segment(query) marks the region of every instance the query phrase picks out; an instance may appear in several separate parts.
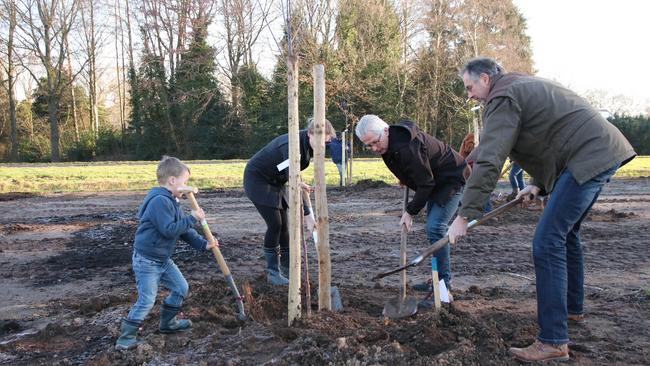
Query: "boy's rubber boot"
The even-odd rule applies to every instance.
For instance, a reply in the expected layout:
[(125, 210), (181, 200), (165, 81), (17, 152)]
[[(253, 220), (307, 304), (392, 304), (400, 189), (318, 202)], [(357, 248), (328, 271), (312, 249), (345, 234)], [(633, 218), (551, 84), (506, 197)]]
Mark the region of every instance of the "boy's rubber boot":
[(127, 350), (135, 347), (142, 342), (138, 341), (136, 337), (137, 336), (137, 332), (141, 324), (141, 322), (131, 320), (124, 318), (121, 323), (121, 333), (119, 337), (116, 342), (115, 348), (118, 350)]
[(289, 278), (290, 254), (289, 256), (290, 250), (288, 246), (286, 248), (280, 247), (280, 271), (283, 276), (288, 279)]
[(190, 320), (186, 319), (177, 319), (176, 316), (180, 309), (180, 307), (171, 306), (162, 303), (160, 311), (160, 324), (159, 329), (161, 333), (173, 333), (187, 330), (192, 324)]
[(278, 253), (276, 248), (264, 248), (264, 252), (267, 264), (266, 273), (267, 271), (267, 282), (273, 285), (289, 285), (289, 280), (280, 273), (279, 268), (279, 259)]

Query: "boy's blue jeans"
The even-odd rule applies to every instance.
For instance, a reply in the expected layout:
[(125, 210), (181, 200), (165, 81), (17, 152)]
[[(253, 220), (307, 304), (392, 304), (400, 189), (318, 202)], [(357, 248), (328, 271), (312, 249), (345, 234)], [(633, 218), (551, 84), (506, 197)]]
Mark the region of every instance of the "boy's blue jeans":
[(559, 344), (568, 343), (567, 314), (583, 314), (584, 293), (583, 289), (584, 283), (583, 255), (580, 239), (580, 225), (597, 198), (603, 186), (617, 169), (618, 164), (581, 185), (579, 185), (568, 170), (564, 171), (558, 179), (543, 212), (535, 231), (533, 242), (533, 257), (535, 266), (539, 333), (538, 339), (544, 343)]
[[(447, 231), (449, 222), (456, 211), (457, 211), (462, 194), (462, 190), (453, 195), (443, 207), (433, 200), (428, 200), (427, 213), (426, 229), (428, 240), (432, 244), (444, 237)], [(439, 250), (433, 253), (432, 261), (434, 257), (437, 261), (437, 266), (440, 279), (444, 279), (446, 287), (450, 288), (451, 275), (450, 248), (449, 243)]]
[(163, 303), (170, 306), (176, 307), (180, 307), (189, 290), (187, 282), (173, 261), (169, 258), (166, 262), (162, 262), (148, 259), (134, 251), (132, 258), (132, 262), (133, 270), (135, 275), (138, 297), (136, 302), (131, 309), (127, 318), (134, 321), (142, 322), (154, 305), (160, 282), (171, 292), (164, 300)]

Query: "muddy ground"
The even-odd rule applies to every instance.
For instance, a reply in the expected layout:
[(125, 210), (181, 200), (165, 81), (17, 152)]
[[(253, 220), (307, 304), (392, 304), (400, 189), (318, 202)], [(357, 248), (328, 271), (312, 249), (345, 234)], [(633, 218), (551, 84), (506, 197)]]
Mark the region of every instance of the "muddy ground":
[[(253, 319), (242, 323), (236, 320), (232, 297), (211, 253), (198, 253), (182, 242), (173, 257), (190, 284), (190, 294), (184, 305), (184, 316), (192, 319), (194, 327), (186, 333), (165, 336), (157, 331), (158, 307), (154, 308), (139, 333), (144, 343), (133, 351), (114, 351), (120, 318), (126, 315), (136, 296), (130, 261), (136, 221), (134, 215), (145, 192), (123, 192), (38, 195), (28, 194), (0, 194), (0, 274), (2, 289), (0, 308), (0, 364), (178, 365), (183, 364), (216, 365), (518, 365), (507, 353), (508, 347), (526, 345), (534, 340), (537, 333), (534, 278), (530, 241), (540, 211), (539, 207), (518, 208), (476, 229), (452, 250), (454, 302), (438, 312), (422, 309), (413, 317), (391, 321), (381, 317), (385, 300), (398, 295), (398, 276), (391, 276), (380, 282), (370, 280), (377, 273), (392, 268), (399, 262), (399, 218), (402, 196), (399, 187), (365, 181), (357, 186), (328, 189), (333, 278), (342, 295), (344, 312), (317, 312), (317, 301), (313, 296), (313, 315), (287, 327), (286, 288), (269, 287), (264, 280), (261, 247), (265, 225), (241, 189), (202, 192), (197, 196), (222, 244), (222, 251), (240, 288), (248, 285), (253, 299), (245, 304)], [(650, 178), (615, 179), (606, 187), (582, 229), (586, 261), (586, 322), (569, 326), (571, 365), (650, 365)], [(420, 214), (409, 237), (409, 258), (426, 247), (423, 218)], [(429, 273), (426, 263), (409, 271), (409, 283), (423, 282)], [(313, 288), (316, 284), (316, 253), (311, 244), (308, 252)], [(501, 182), (492, 199), (508, 194), (509, 189)], [(425, 293), (409, 292), (423, 298)]]

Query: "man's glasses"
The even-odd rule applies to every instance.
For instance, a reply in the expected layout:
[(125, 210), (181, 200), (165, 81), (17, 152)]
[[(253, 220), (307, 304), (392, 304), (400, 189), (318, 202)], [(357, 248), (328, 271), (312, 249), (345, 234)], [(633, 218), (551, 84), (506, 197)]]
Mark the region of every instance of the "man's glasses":
[(383, 130), (377, 137), (377, 138), (367, 144), (365, 144), (365, 148), (367, 149), (371, 149), (379, 143), (383, 135)]

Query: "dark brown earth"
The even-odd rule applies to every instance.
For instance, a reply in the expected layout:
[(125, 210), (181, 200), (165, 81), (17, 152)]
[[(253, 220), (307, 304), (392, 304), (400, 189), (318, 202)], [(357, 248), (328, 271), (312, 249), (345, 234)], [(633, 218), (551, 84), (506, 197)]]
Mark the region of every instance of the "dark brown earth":
[[(198, 253), (182, 242), (173, 257), (190, 284), (190, 294), (184, 305), (184, 316), (193, 320), (193, 329), (183, 334), (163, 335), (156, 330), (159, 311), (156, 306), (144, 323), (139, 337), (145, 342), (133, 351), (114, 351), (120, 318), (126, 315), (136, 296), (130, 260), (136, 223), (134, 215), (145, 192), (124, 192), (39, 195), (17, 193), (0, 195), (0, 276), (3, 290), (0, 306), (0, 364), (179, 365), (502, 365), (519, 364), (507, 355), (507, 347), (528, 345), (537, 333), (534, 278), (530, 242), (540, 207), (518, 207), (474, 231), (452, 251), (455, 302), (436, 312), (421, 309), (415, 316), (400, 320), (386, 320), (381, 315), (385, 300), (398, 295), (398, 276), (391, 276), (378, 283), (370, 280), (375, 274), (392, 268), (399, 263), (399, 216), (402, 195), (399, 187), (366, 181), (355, 186), (328, 190), (333, 282), (340, 289), (345, 310), (339, 313), (316, 311), (316, 255), (312, 244), (309, 249), (314, 316), (304, 317), (291, 327), (287, 325), (287, 289), (265, 284), (261, 251), (264, 223), (240, 189), (201, 192), (197, 197), (222, 245), (221, 249), (241, 290), (248, 285), (253, 299), (245, 304), (252, 320), (237, 322), (232, 297), (211, 253)], [(650, 365), (650, 178), (616, 179), (607, 186), (582, 228), (586, 262), (586, 322), (569, 326), (571, 365)], [(409, 236), (409, 258), (426, 247), (423, 215), (419, 215)], [(409, 270), (409, 282), (414, 283), (427, 279), (427, 265)], [(509, 191), (501, 182), (493, 197), (499, 203)], [(424, 293), (410, 292), (422, 298)]]

